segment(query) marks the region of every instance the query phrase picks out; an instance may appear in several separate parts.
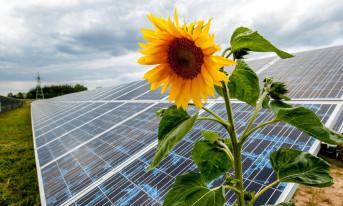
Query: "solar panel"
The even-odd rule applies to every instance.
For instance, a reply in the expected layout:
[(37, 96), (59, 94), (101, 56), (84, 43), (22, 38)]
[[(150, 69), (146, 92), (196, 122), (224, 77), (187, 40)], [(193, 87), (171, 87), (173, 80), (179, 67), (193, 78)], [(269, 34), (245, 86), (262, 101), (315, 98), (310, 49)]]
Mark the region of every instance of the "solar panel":
[(336, 117), (338, 117), (336, 123), (333, 128), (334, 130), (339, 132), (343, 134), (343, 110), (342, 112), (343, 108), (343, 104), (341, 104), (341, 108), (342, 108), (339, 113), (341, 114), (338, 116)]
[[(198, 122), (190, 134), (185, 137), (172, 151), (168, 156), (157, 168), (147, 173), (143, 170), (148, 166), (156, 148), (152, 149), (115, 174), (107, 178), (95, 187), (91, 187), (89, 194), (93, 192), (94, 188), (98, 188), (102, 197), (108, 199), (115, 205), (149, 205), (153, 202), (157, 205), (161, 205), (165, 195), (171, 187), (174, 181), (176, 176), (192, 170), (196, 170), (196, 166), (190, 158), (191, 153), (194, 141), (201, 139), (201, 130), (211, 130), (219, 133), (225, 133), (224, 129), (217, 125), (210, 122)], [(276, 174), (270, 175), (272, 172), (268, 159), (269, 154), (281, 147), (286, 146), (307, 151), (311, 150), (309, 144), (313, 143), (314, 139), (294, 128), (281, 123), (275, 125), (269, 126), (260, 131), (254, 133), (243, 150), (243, 168), (245, 169), (244, 178), (244, 185), (251, 190), (257, 191), (262, 187), (276, 180)], [(252, 108), (241, 103), (233, 104), (234, 113), (240, 113), (239, 123), (237, 129), (238, 133), (242, 132), (244, 126), (248, 121)], [(332, 104), (323, 104), (321, 105), (302, 105), (314, 110), (325, 123), (337, 106)], [(264, 195), (267, 197), (275, 197), (263, 203), (274, 204), (278, 196), (269, 193), (281, 194), (286, 184), (283, 183), (276, 186)], [(273, 116), (270, 111), (262, 111), (256, 122), (270, 120)], [(210, 108), (215, 112), (224, 116), (226, 112), (223, 108), (223, 103), (217, 103)], [(234, 194), (231, 192), (227, 192), (227, 200), (233, 199)], [(220, 182), (212, 182), (211, 187), (219, 186)], [(232, 204), (234, 200), (227, 202)], [(263, 201), (263, 196), (259, 201)], [(269, 147), (273, 149), (266, 150)]]
[[(198, 171), (190, 156), (195, 141), (201, 139), (201, 131), (210, 130), (223, 135), (227, 135), (221, 125), (206, 121), (198, 121), (192, 130), (168, 155), (157, 168), (149, 172), (144, 172), (155, 152), (157, 143), (156, 137), (159, 121), (154, 112), (171, 105), (167, 101), (169, 89), (161, 96), (161, 88), (149, 92), (150, 85), (144, 80), (117, 86), (71, 94), (47, 100), (32, 102), (31, 111), (36, 160), (42, 205), (162, 205), (164, 197), (175, 181), (175, 177), (192, 170)], [(293, 99), (290, 103), (296, 106), (304, 106), (313, 110), (326, 125), (338, 130), (342, 129), (343, 111), (342, 85), (343, 61), (341, 54), (343, 50), (343, 46), (298, 53), (294, 62), (273, 57), (250, 61), (250, 65), (263, 77), (273, 75), (276, 80), (290, 79), (288, 83), (296, 84), (295, 92), (289, 94)], [(277, 179), (272, 169), (268, 159), (270, 153), (281, 147), (288, 147), (310, 152), (315, 154), (319, 148), (320, 142), (294, 128), (280, 122), (269, 125), (254, 132), (244, 146), (242, 155), (244, 184), (247, 190), (257, 191)], [(255, 204), (272, 204), (288, 199), (294, 189), (294, 184), (281, 183), (271, 188), (258, 199)], [(232, 102), (238, 136), (242, 132), (254, 108), (238, 101)], [(210, 98), (207, 106), (225, 118), (226, 112), (223, 99), (217, 98)], [(261, 109), (252, 127), (273, 117), (272, 111)], [(226, 195), (227, 205), (233, 204), (235, 200), (233, 192), (227, 191)], [(210, 187), (220, 186), (221, 180), (209, 183)], [(332, 61), (320, 56), (333, 53)], [(193, 114), (198, 110), (190, 107), (188, 112)], [(327, 80), (331, 87), (324, 84)], [(324, 95), (323, 89), (328, 93)], [(332, 88), (328, 92), (326, 88)]]
[(269, 76), (273, 76), (275, 80), (287, 82), (286, 83), (290, 92), (288, 96), (291, 98), (304, 99), (341, 99), (343, 94), (343, 57), (342, 59), (343, 51), (343, 46), (338, 46), (329, 48), (297, 53), (294, 58), (276, 61), (276, 62), (269, 66), (269, 68), (258, 73), (261, 80)]

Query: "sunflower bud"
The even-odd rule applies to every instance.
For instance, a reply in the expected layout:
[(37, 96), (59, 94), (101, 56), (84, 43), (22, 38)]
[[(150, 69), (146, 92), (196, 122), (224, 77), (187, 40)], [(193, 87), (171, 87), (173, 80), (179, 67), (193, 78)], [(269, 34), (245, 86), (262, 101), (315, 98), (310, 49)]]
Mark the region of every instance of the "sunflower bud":
[(266, 77), (263, 82), (264, 82), (264, 87), (269, 87), (267, 86), (273, 83), (273, 78), (271, 75), (270, 77)]
[(255, 196), (255, 191), (250, 192), (252, 191), (244, 191), (244, 198), (247, 202), (248, 201), (252, 200)]
[(236, 59), (244, 59), (244, 57), (245, 55), (250, 54), (249, 50), (245, 48), (242, 49), (238, 50), (237, 50), (233, 52), (233, 57)]
[(272, 83), (269, 89), (269, 91), (268, 93), (270, 97), (276, 100), (280, 100), (282, 99), (289, 100), (291, 99), (284, 95), (289, 92), (284, 82), (276, 82)]
[(226, 185), (230, 185), (228, 186), (234, 185), (230, 182), (235, 179), (230, 175), (227, 175), (225, 181)]
[(235, 184), (240, 182), (240, 180), (236, 179), (234, 179), (231, 175), (227, 175), (225, 181), (226, 185), (233, 186)]
[(163, 108), (161, 109), (156, 112), (156, 117), (158, 118), (159, 117), (163, 117), (164, 112), (168, 109), (167, 108)]

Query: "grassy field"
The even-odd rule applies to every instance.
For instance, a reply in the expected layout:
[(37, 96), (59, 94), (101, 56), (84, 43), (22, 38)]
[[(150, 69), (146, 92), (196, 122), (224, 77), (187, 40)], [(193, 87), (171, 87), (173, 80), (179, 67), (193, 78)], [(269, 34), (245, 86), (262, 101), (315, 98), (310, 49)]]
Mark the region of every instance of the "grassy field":
[(30, 116), (30, 104), (28, 103), (21, 107), (7, 112), (0, 113), (0, 205), (40, 205), (40, 202), (35, 161), (32, 137), (31, 121)]

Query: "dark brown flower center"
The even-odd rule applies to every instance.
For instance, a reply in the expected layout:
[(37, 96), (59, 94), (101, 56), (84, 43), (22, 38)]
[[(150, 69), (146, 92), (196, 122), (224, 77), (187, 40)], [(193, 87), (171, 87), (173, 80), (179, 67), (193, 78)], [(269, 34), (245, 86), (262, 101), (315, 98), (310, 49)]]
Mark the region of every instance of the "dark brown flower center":
[(169, 47), (168, 56), (168, 61), (173, 71), (184, 79), (192, 79), (196, 77), (201, 71), (201, 66), (204, 61), (203, 59), (204, 57), (201, 48), (197, 47), (196, 46), (193, 41), (189, 40), (185, 38), (175, 38), (171, 43)]

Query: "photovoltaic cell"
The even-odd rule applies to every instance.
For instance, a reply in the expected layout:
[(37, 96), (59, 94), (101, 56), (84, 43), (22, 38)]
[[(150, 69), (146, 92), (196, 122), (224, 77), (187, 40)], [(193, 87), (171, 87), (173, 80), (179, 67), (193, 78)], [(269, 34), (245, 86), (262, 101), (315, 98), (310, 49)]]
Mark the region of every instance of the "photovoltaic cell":
[(138, 100), (160, 100), (165, 98), (168, 97), (169, 93), (169, 89), (167, 89), (162, 95), (161, 93), (162, 87), (160, 87), (154, 90), (148, 91), (148, 92), (138, 96), (135, 98), (133, 99)]
[[(49, 163), (49, 165), (42, 164), (42, 177), (51, 176), (51, 167), (55, 168), (57, 166), (61, 170), (60, 174), (66, 181), (65, 194), (60, 198), (72, 197), (87, 186), (96, 181), (111, 170), (148, 145), (153, 141), (155, 141), (155, 137), (152, 135), (156, 135), (158, 122), (155, 115), (156, 110), (169, 106), (169, 104), (160, 104), (156, 105), (135, 117), (135, 121), (127, 121), (86, 144), (71, 152), (61, 158), (56, 157), (57, 161)], [(47, 202), (49, 202), (53, 205), (53, 201), (57, 199), (53, 192), (51, 192), (46, 195)], [(55, 185), (45, 184), (44, 179), (43, 180), (44, 188), (47, 188), (49, 191), (54, 189)], [(50, 148), (58, 148), (58, 146), (49, 144)], [(45, 152), (44, 157), (40, 158), (44, 160), (48, 156)], [(147, 105), (147, 103), (139, 103), (142, 105)], [(58, 141), (54, 141), (50, 144), (54, 144)], [(79, 174), (76, 178), (75, 174)], [(57, 201), (58, 205), (61, 201)], [(61, 149), (56, 150), (60, 151)]]
[(269, 57), (261, 59), (252, 60), (248, 61), (247, 62), (251, 68), (257, 72), (264, 68), (264, 67), (269, 66), (267, 65), (278, 57), (272, 56), (274, 57)]
[(305, 52), (297, 53), (294, 58), (286, 59), (281, 59), (273, 64), (267, 69), (263, 71), (259, 74), (260, 81), (262, 82), (265, 77), (273, 76), (274, 80), (286, 82), (287, 85), (290, 92), (288, 96), (291, 98), (306, 99), (314, 99), (329, 98), (338, 99), (342, 98), (343, 92), (343, 46), (336, 46), (338, 47), (333, 47)]
[[(149, 165), (156, 149), (159, 119), (156, 118), (155, 111), (171, 106), (167, 101), (169, 89), (161, 96), (161, 87), (149, 92), (150, 86), (146, 80), (131, 83), (66, 95), (47, 100), (33, 102), (31, 108), (34, 141), (41, 196), (43, 205), (162, 205), (166, 194), (174, 182), (176, 176), (192, 171), (198, 171), (190, 156), (195, 141), (201, 139), (201, 131), (211, 130), (223, 136), (228, 136), (222, 126), (208, 121), (198, 121), (191, 132), (180, 142), (173, 149), (159, 166), (150, 172), (143, 171)], [(299, 98), (307, 100), (290, 102), (295, 106), (304, 106), (313, 110), (323, 122), (329, 122), (334, 129), (342, 131), (342, 84), (343, 62), (342, 58), (343, 46), (297, 53), (295, 58), (286, 61), (275, 57), (249, 61), (250, 66), (258, 73), (261, 82), (265, 76), (273, 75), (276, 80), (287, 81), (293, 91), (288, 95), (294, 99)], [(244, 145), (242, 157), (244, 174), (244, 185), (247, 190), (257, 191), (276, 180), (276, 175), (272, 170), (268, 158), (269, 154), (281, 147), (288, 147), (313, 152), (315, 139), (286, 124), (278, 122), (267, 126), (254, 132)], [(253, 111), (253, 107), (233, 101), (232, 105), (234, 113), (237, 133), (241, 134)], [(256, 205), (265, 204), (274, 204), (283, 193), (287, 183), (281, 183), (271, 188), (257, 200)], [(221, 97), (215, 93), (216, 98), (210, 98), (207, 106), (223, 117), (226, 115), (225, 106)], [(252, 127), (269, 120), (273, 117), (272, 111), (261, 109)], [(227, 206), (235, 202), (234, 192), (226, 191)], [(216, 187), (222, 183), (222, 179), (208, 183), (208, 187)], [(190, 107), (188, 112), (193, 115), (197, 110)], [(329, 98), (335, 101), (324, 101)], [(233, 176), (233, 169), (229, 173)]]
[[(99, 185), (98, 188), (102, 191), (102, 195), (106, 196), (114, 205), (150, 205), (152, 201), (156, 201), (156, 205), (162, 205), (164, 197), (171, 187), (175, 180), (176, 176), (183, 174), (192, 170), (197, 171), (196, 166), (190, 158), (191, 151), (195, 141), (201, 139), (201, 131), (206, 130), (211, 130), (223, 135), (227, 135), (222, 127), (210, 122), (197, 122), (192, 131), (179, 143), (176, 146), (161, 164), (155, 169), (149, 172), (143, 171), (149, 164), (155, 152), (156, 148), (152, 149)], [(276, 176), (272, 170), (268, 158), (269, 154), (281, 147), (289, 147), (307, 151), (310, 149), (309, 142), (313, 142), (314, 139), (294, 128), (281, 123), (278, 123), (262, 130), (255, 132), (244, 147), (242, 161), (243, 159), (244, 185), (251, 190), (256, 191), (276, 180)], [(238, 122), (237, 130), (239, 134), (243, 131), (244, 127), (248, 122), (251, 112), (254, 109), (249, 106), (241, 104), (233, 104), (234, 114), (241, 114)], [(260, 198), (256, 204), (273, 204), (286, 186), (286, 184), (282, 183), (271, 189)], [(328, 119), (336, 105), (327, 104), (323, 105), (303, 105), (315, 111), (324, 122)], [(273, 116), (269, 109), (260, 112), (257, 121), (259, 123), (270, 120)], [(222, 103), (217, 103), (210, 109), (217, 113), (225, 116), (225, 111)], [(228, 205), (234, 203), (234, 193), (228, 191), (226, 195)], [(218, 186), (223, 182), (215, 181), (208, 185), (214, 187)], [(233, 175), (233, 171), (229, 172)]]
[(339, 117), (336, 122), (335, 126), (333, 128), (334, 130), (339, 132), (343, 134), (343, 111), (339, 116)]
[(133, 90), (135, 90), (144, 85), (147, 84), (147, 81), (143, 80), (145, 81), (142, 81), (136, 82), (132, 84), (128, 84), (127, 87), (125, 87), (110, 95), (106, 96), (100, 100), (113, 100), (118, 98)]
[(144, 85), (138, 88), (133, 90), (134, 91), (129, 92), (126, 94), (115, 99), (118, 100), (130, 100), (134, 98), (143, 94), (144, 94), (149, 91), (150, 87), (150, 85), (148, 84), (144, 84)]

